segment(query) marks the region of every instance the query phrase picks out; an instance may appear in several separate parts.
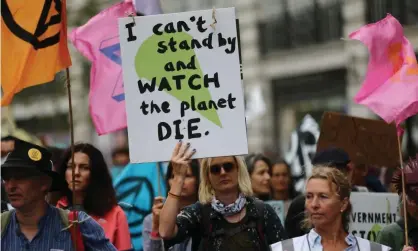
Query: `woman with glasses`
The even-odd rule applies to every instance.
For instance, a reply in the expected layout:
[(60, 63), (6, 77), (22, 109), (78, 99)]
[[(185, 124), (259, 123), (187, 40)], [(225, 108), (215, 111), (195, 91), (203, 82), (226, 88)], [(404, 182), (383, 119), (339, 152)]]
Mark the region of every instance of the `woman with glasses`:
[(389, 251), (390, 248), (352, 235), (349, 231), (350, 218), (352, 207), (351, 208), (350, 197), (351, 189), (349, 181), (341, 171), (335, 168), (318, 166), (313, 168), (312, 175), (308, 178), (305, 191), (306, 203), (305, 201), (306, 211), (306, 217), (302, 227), (310, 231), (302, 236), (280, 242), (272, 245), (272, 251), (343, 251)]
[(190, 149), (190, 145), (179, 142), (174, 149), (171, 161), (173, 168), (174, 178), (166, 201), (161, 212), (159, 233), (165, 240), (166, 245), (170, 246), (180, 242), (193, 235), (201, 236), (200, 242), (194, 244), (192, 250), (238, 250), (242, 251), (263, 250), (269, 250), (269, 245), (286, 238), (286, 234), (278, 217), (272, 207), (253, 197), (250, 178), (243, 159), (235, 156), (209, 158), (201, 159), (200, 163), (201, 167), (199, 194), (199, 202), (189, 206), (180, 211), (181, 192), (190, 160), (195, 151)]

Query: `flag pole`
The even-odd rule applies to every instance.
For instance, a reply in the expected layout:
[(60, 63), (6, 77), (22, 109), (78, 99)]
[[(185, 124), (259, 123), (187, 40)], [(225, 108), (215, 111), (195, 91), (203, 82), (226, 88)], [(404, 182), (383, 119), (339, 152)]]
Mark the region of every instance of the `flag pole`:
[[(70, 74), (69, 67), (67, 67), (66, 70), (66, 82), (68, 98), (69, 106), (69, 114), (70, 136), (70, 144), (71, 152), (72, 182), (72, 199), (73, 211), (76, 207), (75, 184), (75, 172), (74, 151), (74, 132), (73, 119), (72, 102), (71, 89)], [(70, 223), (73, 227), (72, 231), (76, 232), (77, 223), (78, 219), (73, 219), (77, 222), (74, 222)], [(77, 234), (75, 234), (74, 237), (74, 247), (76, 251), (77, 249)]]
[(400, 137), (402, 137), (398, 135), (397, 137), (398, 145), (399, 158), (401, 171), (402, 195), (403, 212), (404, 218), (403, 216), (404, 222), (404, 226), (405, 232), (404, 230), (405, 238), (405, 245), (408, 245), (409, 243), (408, 233), (407, 229), (408, 229), (407, 215), (406, 198), (405, 179), (405, 175), (403, 165), (402, 153), (401, 148), (401, 143)]

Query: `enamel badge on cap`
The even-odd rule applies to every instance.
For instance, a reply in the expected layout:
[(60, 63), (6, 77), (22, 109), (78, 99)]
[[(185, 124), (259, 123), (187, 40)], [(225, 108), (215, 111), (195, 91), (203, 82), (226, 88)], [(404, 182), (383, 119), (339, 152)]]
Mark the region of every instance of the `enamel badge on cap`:
[(28, 152), (28, 155), (30, 159), (34, 161), (38, 161), (41, 160), (42, 156), (42, 154), (39, 150), (35, 148), (31, 148)]

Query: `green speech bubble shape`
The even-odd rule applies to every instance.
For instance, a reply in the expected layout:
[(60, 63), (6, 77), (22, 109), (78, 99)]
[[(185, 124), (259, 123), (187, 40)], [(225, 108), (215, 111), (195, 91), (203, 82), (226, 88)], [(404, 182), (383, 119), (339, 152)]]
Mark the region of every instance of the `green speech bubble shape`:
[[(192, 36), (184, 32), (176, 32), (178, 33), (171, 34), (163, 33), (163, 35), (156, 35), (154, 34), (145, 40), (138, 50), (135, 59), (135, 66), (136, 72), (139, 78), (143, 78), (150, 80), (155, 77), (157, 77), (156, 85), (159, 86), (159, 81), (164, 77), (166, 77), (172, 89), (171, 91), (163, 90), (180, 101), (185, 101), (190, 103), (191, 97), (194, 96), (197, 104), (203, 101), (207, 102), (212, 99), (209, 90), (203, 86), (203, 79), (204, 75), (197, 58), (194, 50), (178, 50), (175, 52), (168, 50), (164, 53), (157, 53), (159, 41), (165, 41), (166, 46), (172, 36), (177, 43), (186, 40), (190, 46), (190, 42), (193, 38)], [(180, 61), (187, 65), (193, 56), (195, 56), (195, 61), (196, 69), (183, 69), (179, 71), (175, 70), (169, 72), (165, 71), (164, 67), (168, 62), (172, 62), (176, 66), (177, 62)], [(217, 126), (222, 127), (220, 119), (216, 110), (214, 109), (210, 109), (206, 110), (195, 110)], [(190, 88), (186, 81), (194, 74), (197, 74), (201, 77), (200, 80), (195, 79), (193, 83), (198, 84), (198, 80), (203, 87), (198, 90), (194, 90)], [(177, 90), (175, 87), (175, 81), (172, 77), (179, 74), (187, 76), (183, 81), (182, 79), (183, 84), (181, 90)]]

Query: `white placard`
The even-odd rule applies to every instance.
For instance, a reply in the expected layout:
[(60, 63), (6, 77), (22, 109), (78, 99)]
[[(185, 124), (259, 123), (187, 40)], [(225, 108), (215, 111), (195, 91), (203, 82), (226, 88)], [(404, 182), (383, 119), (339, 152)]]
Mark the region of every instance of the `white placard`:
[(194, 158), (248, 154), (244, 106), (243, 89), (241, 80), (238, 41), (234, 8), (224, 8), (215, 10), (216, 24), (213, 18), (213, 10), (209, 10), (149, 16), (139, 17), (128, 17), (119, 19), (119, 26), (128, 126), (130, 154), (131, 162), (137, 163), (169, 160), (175, 145), (180, 139), (191, 143), (192, 147), (197, 150)]
[(373, 241), (375, 241), (377, 235), (384, 226), (394, 223), (399, 219), (398, 211), (399, 195), (392, 193), (370, 193), (352, 192), (350, 198), (353, 208), (350, 218), (351, 223), (350, 227), (350, 231), (353, 235)]

